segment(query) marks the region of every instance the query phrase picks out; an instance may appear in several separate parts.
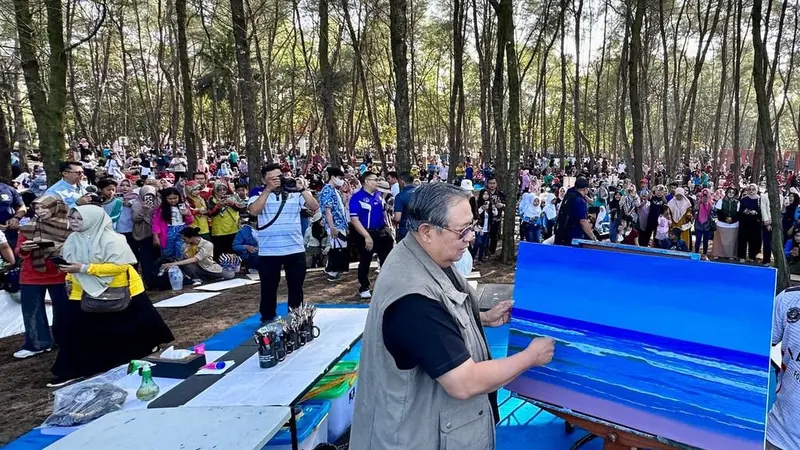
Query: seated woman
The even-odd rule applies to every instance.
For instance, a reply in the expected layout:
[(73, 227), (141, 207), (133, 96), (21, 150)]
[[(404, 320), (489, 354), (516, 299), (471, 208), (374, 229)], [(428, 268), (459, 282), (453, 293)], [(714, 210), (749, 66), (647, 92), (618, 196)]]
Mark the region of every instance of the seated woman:
[[(132, 266), (137, 261), (124, 236), (114, 232), (111, 219), (99, 206), (83, 205), (70, 211), (68, 219), (72, 234), (67, 238), (62, 250), (62, 257), (67, 263), (58, 267), (62, 271), (68, 273), (67, 278), (73, 284), (67, 305), (68, 314), (65, 326), (63, 342), (59, 342), (59, 351), (52, 371), (55, 377), (47, 387), (60, 387), (80, 378), (93, 375), (146, 356), (157, 350), (160, 345), (174, 340), (172, 333), (152, 304), (145, 292), (142, 279)], [(98, 297), (109, 289), (127, 287), (131, 298), (128, 307), (118, 312), (87, 312), (82, 309), (83, 297)]]
[(180, 268), (186, 278), (190, 279), (194, 285), (202, 284), (203, 281), (209, 281), (221, 278), (226, 279), (230, 279), (236, 276), (234, 272), (224, 270), (214, 259), (214, 247), (212, 243), (200, 237), (199, 229), (190, 227), (184, 229), (180, 232), (183, 243), (180, 260), (174, 262), (163, 264), (160, 270), (166, 270), (175, 266)]
[(241, 227), (235, 237), (232, 248), (235, 253), (246, 263), (250, 273), (258, 273), (258, 265), (259, 257), (258, 253), (257, 226), (257, 216), (248, 216), (248, 223)]

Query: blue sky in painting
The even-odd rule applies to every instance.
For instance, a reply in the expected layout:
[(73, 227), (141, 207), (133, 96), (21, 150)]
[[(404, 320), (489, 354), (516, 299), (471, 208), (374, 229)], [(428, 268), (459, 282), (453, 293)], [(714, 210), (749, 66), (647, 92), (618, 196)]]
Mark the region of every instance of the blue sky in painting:
[(522, 243), (519, 251), (514, 295), (515, 307), (528, 310), (697, 343), (756, 354), (768, 354), (769, 350), (776, 272), (770, 268), (686, 260), (654, 256), (538, 244)]

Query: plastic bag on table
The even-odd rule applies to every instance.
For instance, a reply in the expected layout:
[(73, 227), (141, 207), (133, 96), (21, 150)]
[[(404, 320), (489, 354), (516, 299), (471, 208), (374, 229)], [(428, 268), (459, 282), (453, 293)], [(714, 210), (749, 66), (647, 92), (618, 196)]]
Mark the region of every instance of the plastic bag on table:
[(106, 373), (82, 382), (71, 385), (55, 391), (53, 413), (43, 422), (42, 427), (68, 427), (86, 424), (104, 415), (121, 409), (129, 392), (113, 384), (117, 381), (126, 376), (127, 366), (121, 366)]

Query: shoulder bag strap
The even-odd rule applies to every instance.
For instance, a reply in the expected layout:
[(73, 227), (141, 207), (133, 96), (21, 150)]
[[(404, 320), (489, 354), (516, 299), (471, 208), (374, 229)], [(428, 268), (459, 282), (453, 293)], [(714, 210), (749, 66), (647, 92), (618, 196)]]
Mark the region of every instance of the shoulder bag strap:
[[(281, 213), (288, 199), (288, 195), (284, 193), (281, 196), (281, 202), (278, 210), (273, 218), (267, 223), (261, 227), (257, 227), (257, 231), (261, 231), (269, 227), (277, 220)], [(265, 205), (266, 208), (266, 202)]]

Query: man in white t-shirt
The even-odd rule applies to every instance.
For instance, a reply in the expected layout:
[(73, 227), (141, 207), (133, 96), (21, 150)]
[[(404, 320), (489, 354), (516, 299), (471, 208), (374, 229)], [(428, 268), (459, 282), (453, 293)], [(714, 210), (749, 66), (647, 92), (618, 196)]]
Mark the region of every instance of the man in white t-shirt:
[(280, 177), (281, 172), (279, 164), (270, 164), (263, 168), (264, 189), (260, 194), (251, 196), (248, 202), (248, 213), (258, 217), (257, 239), (259, 244), (259, 271), (261, 287), (260, 312), (262, 322), (273, 320), (277, 314), (277, 291), (280, 280), (280, 273), (283, 268), (286, 274), (289, 307), (293, 308), (301, 305), (303, 301), (303, 287), (306, 271), (306, 265), (304, 239), (301, 230), (301, 210), (304, 206), (312, 213), (319, 209), (318, 202), (306, 188), (305, 181), (301, 179), (296, 180), (299, 192), (286, 192), (282, 189)]
[(800, 449), (800, 430), (797, 426), (796, 420), (800, 417), (800, 362), (798, 362), (798, 352), (800, 352), (800, 287), (792, 287), (783, 291), (776, 297), (773, 321), (773, 328), (772, 345), (781, 344), (782, 361), (780, 373), (778, 375), (778, 388), (775, 402), (768, 414), (766, 450), (791, 450)]

